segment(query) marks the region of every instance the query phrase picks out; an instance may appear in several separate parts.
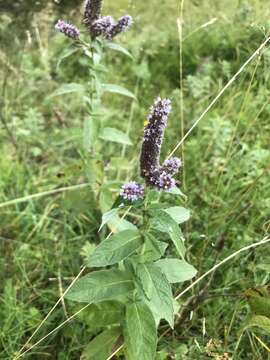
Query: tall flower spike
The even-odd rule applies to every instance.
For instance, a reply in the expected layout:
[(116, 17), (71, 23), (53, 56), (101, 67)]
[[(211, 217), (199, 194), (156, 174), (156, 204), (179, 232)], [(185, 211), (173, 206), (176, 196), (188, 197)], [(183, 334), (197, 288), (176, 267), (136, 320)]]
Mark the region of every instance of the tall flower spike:
[(118, 20), (117, 24), (114, 25), (110, 31), (108, 39), (112, 39), (119, 34), (127, 30), (132, 24), (133, 20), (131, 16), (129, 15), (125, 15)]
[(57, 24), (55, 25), (55, 29), (62, 33), (66, 36), (73, 39), (78, 39), (80, 35), (80, 31), (73, 25), (66, 22), (62, 20), (58, 20)]
[(160, 164), (159, 165), (161, 147), (163, 140), (164, 136), (164, 132), (167, 124), (168, 116), (171, 110), (171, 104), (170, 100), (166, 99), (157, 98), (157, 99), (151, 109), (150, 114), (148, 118), (148, 122), (144, 130), (144, 136), (141, 150), (140, 163), (141, 176), (145, 179), (148, 184), (152, 185), (153, 183), (151, 179), (153, 173), (159, 170)]
[(100, 0), (86, 0), (85, 3), (84, 12), (84, 16), (83, 21), (88, 28), (90, 28), (94, 21), (98, 19), (99, 19), (100, 15), (101, 15), (102, 3), (104, 1)]

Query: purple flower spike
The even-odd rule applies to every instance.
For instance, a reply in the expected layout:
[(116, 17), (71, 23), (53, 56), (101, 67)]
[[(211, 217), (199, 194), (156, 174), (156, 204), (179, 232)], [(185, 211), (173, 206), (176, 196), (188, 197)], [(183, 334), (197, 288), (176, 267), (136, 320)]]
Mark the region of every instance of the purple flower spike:
[(160, 166), (160, 153), (166, 126), (167, 126), (168, 116), (171, 110), (171, 100), (158, 98), (151, 109), (147, 124), (144, 130), (144, 135), (141, 152), (140, 163), (141, 176), (145, 179), (147, 185), (153, 186), (160, 190), (169, 190), (175, 187), (176, 183), (172, 175), (176, 174), (181, 164), (181, 160), (174, 157), (166, 160), (162, 166)]
[(100, 0), (87, 0), (85, 1), (85, 5), (84, 16), (83, 21), (89, 29), (95, 20), (99, 19), (100, 15), (101, 15), (102, 3), (104, 1)]
[(101, 35), (106, 38), (109, 39), (110, 39), (110, 34), (114, 25), (115, 25), (114, 19), (110, 16), (106, 16), (101, 18), (100, 18), (93, 23), (90, 29), (91, 36), (94, 38)]
[(144, 197), (144, 189), (143, 185), (141, 185), (135, 182), (129, 182), (125, 184), (124, 184), (121, 189), (120, 194), (123, 199), (128, 200), (132, 202), (134, 202)]
[(119, 34), (125, 32), (132, 24), (133, 20), (131, 16), (129, 15), (125, 15), (118, 20), (117, 24), (114, 25), (110, 32), (108, 39), (112, 39)]
[(147, 181), (153, 172), (159, 169), (160, 165), (159, 163), (160, 159), (160, 152), (165, 130), (167, 124), (168, 116), (171, 110), (171, 104), (170, 100), (158, 98), (151, 109), (150, 114), (148, 118), (148, 123), (144, 130), (144, 137), (142, 145), (140, 161), (141, 175)]
[(62, 33), (66, 36), (75, 40), (77, 40), (78, 39), (80, 35), (80, 31), (73, 25), (66, 22), (62, 20), (58, 20), (57, 24), (55, 25), (55, 29)]
[(182, 164), (182, 163), (180, 159), (176, 157), (172, 157), (164, 162), (161, 168), (161, 169), (169, 174), (173, 175), (177, 173)]

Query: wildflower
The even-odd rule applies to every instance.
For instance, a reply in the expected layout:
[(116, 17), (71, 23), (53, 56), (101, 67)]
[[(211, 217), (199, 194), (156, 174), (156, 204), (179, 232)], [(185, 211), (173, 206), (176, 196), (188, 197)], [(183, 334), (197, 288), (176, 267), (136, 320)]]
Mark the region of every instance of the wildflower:
[(90, 29), (91, 36), (94, 38), (101, 35), (106, 38), (109, 39), (111, 38), (111, 32), (115, 24), (114, 19), (110, 16), (106, 16), (100, 18), (93, 23)]
[(181, 165), (182, 164), (180, 159), (176, 157), (171, 157), (173, 158), (168, 159), (163, 163), (162, 167), (161, 167), (163, 171), (167, 172), (169, 174), (173, 175), (177, 173)]
[(55, 25), (55, 29), (59, 31), (65, 35), (66, 36), (73, 39), (78, 39), (80, 35), (80, 31), (73, 25), (66, 22), (62, 20), (58, 20), (57, 24)]
[(88, 28), (90, 28), (94, 21), (95, 21), (99, 18), (101, 14), (102, 4), (102, 0), (87, 0), (85, 1), (84, 16), (83, 21)]
[(102, 0), (86, 0), (85, 4), (85, 8), (83, 21), (89, 31), (92, 38), (95, 38), (99, 36), (103, 36), (106, 40), (111, 40), (117, 35), (125, 31), (132, 23), (132, 17), (128, 15), (121, 17), (117, 22), (110, 16), (101, 17)]
[(117, 24), (114, 25), (111, 30), (109, 34), (109, 38), (107, 39), (111, 39), (113, 38), (119, 34), (126, 31), (132, 24), (133, 20), (131, 16), (129, 15), (125, 15), (118, 20)]
[(141, 185), (135, 182), (128, 182), (122, 186), (120, 193), (120, 195), (123, 199), (128, 200), (132, 202), (134, 202), (141, 198), (143, 198), (144, 194), (144, 189), (143, 185)]
[(177, 172), (181, 164), (181, 160), (175, 157), (166, 160), (162, 166), (160, 166), (160, 153), (166, 126), (167, 126), (168, 116), (171, 110), (171, 100), (158, 98), (157, 99), (151, 109), (148, 121), (145, 127), (140, 159), (141, 176), (143, 177), (148, 185), (153, 186), (160, 190), (169, 190), (176, 186), (175, 180), (173, 177)]
[(171, 104), (170, 100), (166, 99), (157, 98), (157, 99), (151, 109), (150, 114), (148, 118), (148, 122), (144, 130), (144, 136), (142, 145), (140, 161), (141, 175), (148, 182), (149, 178), (155, 171), (159, 170), (160, 166), (160, 151), (164, 136), (164, 132), (167, 124), (168, 116), (171, 110)]
[(176, 185), (175, 179), (173, 178), (171, 174), (167, 173), (166, 171), (162, 171), (162, 169), (160, 168), (152, 173), (149, 177), (148, 180), (148, 184), (153, 186), (160, 190), (169, 190), (175, 187)]

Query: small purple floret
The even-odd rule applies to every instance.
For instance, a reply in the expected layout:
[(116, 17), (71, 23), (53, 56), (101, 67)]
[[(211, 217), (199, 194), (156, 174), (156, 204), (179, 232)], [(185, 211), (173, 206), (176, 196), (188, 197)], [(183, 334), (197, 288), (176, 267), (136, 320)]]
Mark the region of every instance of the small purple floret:
[(80, 31), (73, 25), (66, 22), (62, 20), (58, 20), (57, 24), (55, 25), (55, 29), (62, 33), (66, 36), (75, 40), (77, 40), (78, 39), (80, 35)]
[(148, 184), (153, 186), (157, 188), (159, 190), (170, 190), (176, 186), (176, 184), (175, 180), (172, 176), (172, 175), (160, 169), (155, 171), (154, 171), (148, 179)]
[(181, 160), (180, 159), (176, 157), (171, 157), (173, 158), (168, 159), (163, 163), (162, 167), (161, 167), (163, 171), (167, 172), (169, 174), (173, 175), (177, 173), (182, 164)]
[(129, 182), (125, 184), (124, 184), (121, 189), (120, 191), (120, 195), (123, 199), (128, 200), (132, 202), (134, 202), (144, 197), (144, 189), (143, 185), (141, 185), (135, 182)]

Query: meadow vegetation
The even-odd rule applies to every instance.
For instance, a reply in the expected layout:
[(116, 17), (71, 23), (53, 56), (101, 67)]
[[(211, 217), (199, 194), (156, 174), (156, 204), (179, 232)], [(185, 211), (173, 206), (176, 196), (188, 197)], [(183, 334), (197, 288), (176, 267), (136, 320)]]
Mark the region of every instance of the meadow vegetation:
[[(97, 244), (118, 227), (114, 224), (107, 224), (100, 230), (103, 215), (111, 209), (123, 183), (138, 178), (139, 155), (146, 117), (155, 97), (170, 98), (173, 106), (165, 136), (161, 157), (165, 159), (223, 86), (269, 35), (270, 23), (270, 9), (267, 3), (259, 0), (191, 1), (184, 3), (181, 43), (179, 35), (180, 0), (116, 1), (106, 0), (104, 13), (113, 13), (117, 18), (126, 13), (133, 15), (134, 23), (130, 30), (115, 40), (131, 54), (106, 49), (104, 56), (106, 67), (99, 70), (108, 83), (122, 85), (137, 98), (108, 92), (103, 96), (98, 119), (100, 128), (115, 128), (121, 131), (122, 138), (109, 139), (94, 126), (90, 128), (86, 102), (80, 91), (60, 94), (63, 84), (86, 85), (89, 80), (88, 58), (75, 51), (70, 54), (70, 40), (55, 31), (54, 26), (59, 18), (70, 20), (81, 27), (80, 1), (24, 5), (0, 7), (0, 152), (0, 325), (0, 359), (15, 359), (18, 352), (77, 274)], [(180, 228), (185, 238), (186, 260), (196, 268), (200, 276), (220, 261), (241, 248), (266, 238), (270, 231), (270, 147), (270, 106), (269, 102), (270, 66), (270, 49), (266, 46), (206, 115), (175, 154), (185, 162), (176, 179), (184, 196), (165, 195), (165, 202), (173, 206), (182, 206), (190, 210), (191, 216)], [(158, 344), (156, 360), (171, 359), (261, 360), (270, 359), (270, 300), (269, 293), (270, 253), (268, 244), (242, 253), (213, 272), (174, 304), (180, 310), (173, 331), (163, 320), (159, 328), (159, 336), (165, 332)], [(101, 345), (97, 341), (90, 343), (108, 325), (117, 323), (117, 310), (109, 317), (111, 303), (106, 310), (97, 304), (84, 311), (25, 355), (29, 359), (82, 359), (107, 360), (106, 354), (92, 352)], [(39, 340), (81, 308), (80, 304), (64, 299), (41, 328), (32, 342)], [(98, 192), (89, 186), (9, 204), (5, 202), (29, 195), (75, 185), (98, 182)], [(125, 219), (136, 225), (141, 221), (136, 208)], [(173, 293), (178, 294), (193, 281), (189, 280), (183, 284), (173, 284)], [(125, 359), (122, 347), (113, 358)]]

